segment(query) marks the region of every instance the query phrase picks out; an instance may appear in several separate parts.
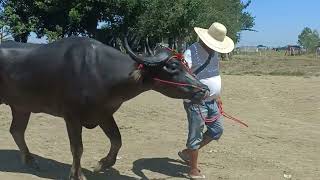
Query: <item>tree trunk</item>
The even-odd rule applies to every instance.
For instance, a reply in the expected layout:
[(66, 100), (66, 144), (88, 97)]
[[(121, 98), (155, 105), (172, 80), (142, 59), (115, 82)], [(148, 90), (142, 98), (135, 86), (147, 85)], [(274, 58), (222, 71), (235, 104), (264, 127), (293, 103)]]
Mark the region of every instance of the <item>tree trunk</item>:
[(28, 37), (29, 36), (29, 32), (27, 33), (26, 33), (15, 35), (13, 37), (16, 42), (20, 42), (27, 43)]
[(228, 61), (229, 59), (229, 54), (227, 53), (228, 54), (222, 53), (221, 54), (221, 60), (224, 61)]
[(183, 46), (184, 40), (184, 38), (182, 37), (178, 37), (177, 40), (177, 51), (180, 53), (184, 51), (185, 50)]
[(171, 48), (173, 48), (174, 41), (172, 37), (170, 37), (168, 38), (168, 42), (169, 48), (173, 49)]

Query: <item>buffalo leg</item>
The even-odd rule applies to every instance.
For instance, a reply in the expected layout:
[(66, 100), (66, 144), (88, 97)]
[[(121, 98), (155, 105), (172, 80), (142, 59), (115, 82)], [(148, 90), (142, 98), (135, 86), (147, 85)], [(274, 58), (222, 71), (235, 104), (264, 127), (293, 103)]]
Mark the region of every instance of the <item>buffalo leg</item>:
[(29, 121), (30, 115), (32, 113), (28, 112), (25, 112), (16, 110), (15, 108), (11, 107), (12, 115), (12, 121), (10, 129), (10, 132), (21, 153), (22, 160), (23, 164), (30, 166), (30, 167), (38, 169), (38, 166), (31, 154), (29, 150), (25, 141), (25, 131)]
[(67, 120), (66, 118), (66, 123), (68, 135), (69, 136), (70, 146), (73, 158), (73, 161), (71, 169), (69, 178), (72, 180), (84, 180), (86, 179), (81, 170), (81, 157), (83, 152), (82, 135), (82, 126), (79, 121), (74, 120), (74, 118), (68, 118)]
[(111, 117), (102, 122), (100, 122), (99, 126), (101, 127), (104, 132), (108, 137), (110, 139), (111, 145), (108, 155), (100, 160), (94, 170), (94, 172), (97, 172), (102, 171), (113, 166), (116, 162), (116, 158), (119, 151), (122, 145), (121, 135), (118, 127), (113, 117)]

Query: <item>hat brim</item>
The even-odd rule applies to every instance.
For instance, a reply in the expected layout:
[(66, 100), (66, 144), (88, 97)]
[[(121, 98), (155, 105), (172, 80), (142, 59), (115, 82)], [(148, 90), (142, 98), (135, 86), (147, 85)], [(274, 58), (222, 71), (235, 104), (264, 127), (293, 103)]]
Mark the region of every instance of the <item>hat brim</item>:
[(227, 36), (224, 39), (224, 41), (219, 41), (215, 39), (211, 36), (208, 34), (208, 30), (206, 29), (195, 27), (194, 29), (197, 34), (202, 41), (210, 48), (220, 53), (227, 53), (231, 52), (234, 48), (234, 43), (232, 39)]

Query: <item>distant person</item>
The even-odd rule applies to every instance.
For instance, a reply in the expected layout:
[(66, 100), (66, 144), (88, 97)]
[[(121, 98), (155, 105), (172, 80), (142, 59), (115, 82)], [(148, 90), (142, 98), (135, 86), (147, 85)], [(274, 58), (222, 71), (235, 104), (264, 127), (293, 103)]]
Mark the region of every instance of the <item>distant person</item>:
[(320, 56), (320, 47), (319, 45), (316, 49), (316, 57), (319, 58)]
[[(210, 96), (204, 99), (200, 105), (194, 104), (188, 100), (184, 100), (184, 105), (187, 115), (189, 131), (185, 149), (179, 152), (178, 155), (189, 164), (190, 170), (188, 174), (191, 179), (206, 178), (200, 171), (198, 167), (198, 150), (214, 140), (218, 140), (221, 136), (223, 132), (223, 120), (218, 107), (218, 99), (220, 95), (221, 87), (221, 78), (219, 72), (219, 53), (230, 53), (234, 48), (234, 42), (230, 38), (226, 36), (227, 30), (223, 24), (216, 22), (211, 25), (209, 29), (204, 29), (196, 27), (194, 29), (200, 39), (200, 41), (193, 44), (184, 52), (185, 59), (193, 72), (199, 80), (210, 88)], [(207, 127), (207, 131), (203, 133), (205, 126)]]

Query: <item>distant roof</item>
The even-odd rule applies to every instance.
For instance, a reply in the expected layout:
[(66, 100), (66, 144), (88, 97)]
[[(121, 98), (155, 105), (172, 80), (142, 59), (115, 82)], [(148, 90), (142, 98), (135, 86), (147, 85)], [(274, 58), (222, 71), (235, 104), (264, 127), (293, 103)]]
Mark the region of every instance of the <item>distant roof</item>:
[(297, 45), (288, 45), (288, 47), (291, 46), (289, 47), (301, 48), (301, 46)]
[(259, 45), (256, 47), (260, 48), (264, 48), (268, 46), (260, 45)]

